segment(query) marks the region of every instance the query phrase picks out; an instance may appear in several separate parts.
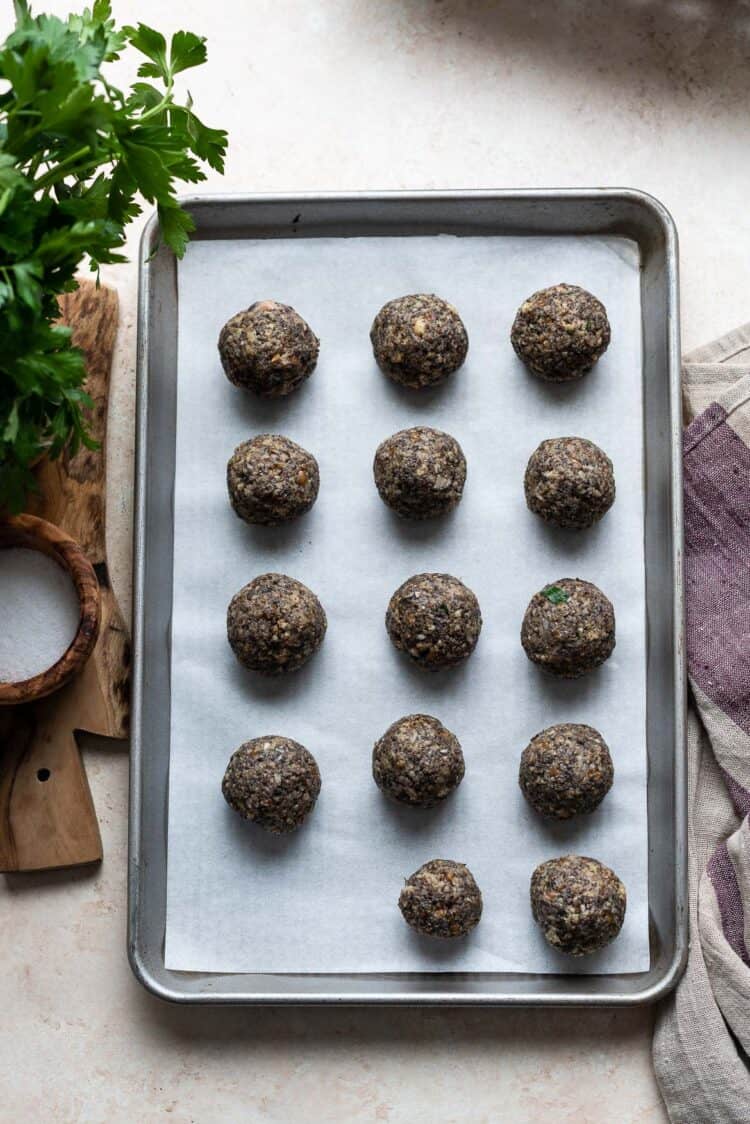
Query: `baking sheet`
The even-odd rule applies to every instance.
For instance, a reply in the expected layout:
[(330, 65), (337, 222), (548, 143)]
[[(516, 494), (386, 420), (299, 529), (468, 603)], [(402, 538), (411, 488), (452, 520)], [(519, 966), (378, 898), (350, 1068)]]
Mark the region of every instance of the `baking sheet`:
[[(211, 972), (634, 972), (648, 969), (644, 591), (640, 293), (636, 245), (624, 239), (442, 237), (195, 242), (179, 267), (179, 350), (166, 962), (169, 969)], [(305, 669), (284, 681), (260, 680), (238, 666), (225, 640), (225, 606), (239, 586), (266, 569), (287, 572), (311, 585), (326, 607), (330, 628), (323, 648)], [(528, 881), (539, 860), (572, 851), (593, 855), (616, 868), (629, 890), (627, 918), (619, 940), (596, 956), (573, 962), (547, 947), (528, 910)], [(506, 339), (515, 308), (531, 291), (562, 279), (584, 284), (608, 304), (614, 342), (591, 376), (572, 386), (548, 386), (527, 375)], [(214, 344), (221, 326), (238, 308), (266, 295), (292, 303), (323, 340), (318, 368), (306, 386), (287, 400), (265, 404), (232, 388), (222, 374)], [(525, 658), (517, 638), (524, 609), (533, 591), (561, 576), (580, 576), (599, 583), (615, 604), (619, 638), (614, 656), (599, 672), (573, 684), (543, 677)], [(466, 365), (445, 387), (420, 395), (397, 388), (376, 370), (368, 343), (369, 325), (380, 304), (397, 294), (436, 290), (459, 307), (472, 341)], [(475, 589), (485, 624), (475, 655), (462, 668), (431, 677), (410, 667), (390, 645), (382, 623), (388, 597), (408, 575), (427, 569), (453, 572)], [(317, 807), (303, 829), (289, 838), (273, 838), (235, 816), (224, 804), (219, 785), (229, 755), (243, 740), (266, 733), (284, 733), (308, 745), (320, 764), (324, 784)], [(528, 809), (517, 787), (518, 757), (532, 734), (555, 721), (585, 721), (601, 729), (614, 754), (615, 788), (595, 815), (564, 825), (547, 825)], [(442, 427), (460, 439), (470, 467), (464, 499), (450, 519), (412, 526), (397, 519), (380, 502), (372, 482), (371, 461), (379, 440), (398, 429), (421, 423)], [(521, 480), (528, 455), (542, 438), (572, 433), (600, 442), (615, 461), (618, 501), (601, 525), (584, 535), (554, 531), (526, 512)], [(316, 454), (321, 468), (321, 496), (309, 516), (285, 529), (249, 528), (235, 518), (225, 496), (225, 462), (238, 442), (262, 431), (284, 432)], [(460, 737), (466, 758), (467, 778), (445, 805), (425, 812), (395, 807), (378, 792), (369, 773), (372, 743), (395, 718), (415, 711), (434, 713)], [(468, 862), (485, 896), (483, 921), (468, 939), (447, 944), (418, 937), (404, 924), (395, 905), (403, 878), (433, 856)]]

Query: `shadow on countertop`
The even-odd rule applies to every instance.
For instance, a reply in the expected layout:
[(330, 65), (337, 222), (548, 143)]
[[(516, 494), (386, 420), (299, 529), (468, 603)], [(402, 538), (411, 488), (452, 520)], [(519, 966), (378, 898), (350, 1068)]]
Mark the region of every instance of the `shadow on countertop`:
[(161, 1039), (163, 1046), (193, 1047), (210, 1046), (213, 1051), (241, 1054), (250, 1065), (265, 1054), (284, 1050), (291, 1054), (304, 1049), (309, 1058), (333, 1051), (380, 1054), (385, 1047), (392, 1051), (402, 1045), (405, 1057), (460, 1043), (462, 1051), (491, 1049), (499, 1057), (532, 1051), (539, 1056), (548, 1051), (550, 1064), (574, 1045), (577, 1051), (600, 1052), (603, 1040), (613, 1055), (630, 1043), (641, 1041), (646, 1051), (654, 1016), (654, 1008), (597, 1010), (571, 1009), (369, 1008), (191, 1008), (172, 1005), (152, 997), (133, 983), (134, 1017), (145, 1026), (149, 1036)]
[(458, 66), (462, 52), (493, 51), (507, 69), (525, 60), (543, 56), (551, 100), (555, 98), (555, 74), (564, 83), (567, 74), (585, 75), (589, 82), (590, 112), (596, 115), (596, 97), (616, 96), (620, 88), (636, 94), (644, 104), (643, 117), (657, 116), (661, 98), (683, 101), (711, 98), (718, 108), (741, 106), (744, 112), (750, 87), (750, 5), (746, 0), (730, 3), (718, 0), (547, 0), (532, 4), (525, 0), (394, 0), (392, 7), (398, 26), (394, 41), (396, 53), (419, 54), (423, 39), (430, 52), (454, 39)]

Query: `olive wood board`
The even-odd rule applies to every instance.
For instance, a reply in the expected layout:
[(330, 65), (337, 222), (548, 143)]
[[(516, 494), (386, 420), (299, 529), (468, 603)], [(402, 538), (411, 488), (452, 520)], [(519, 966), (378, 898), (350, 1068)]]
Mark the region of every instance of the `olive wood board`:
[(61, 298), (61, 320), (73, 328), (73, 341), (86, 355), (88, 373), (85, 388), (93, 400), (89, 427), (100, 447), (95, 450), (81, 449), (74, 455), (40, 462), (36, 475), (39, 490), (29, 498), (28, 511), (59, 526), (80, 544), (94, 566), (101, 593), (101, 627), (96, 647), (80, 674), (60, 690), (44, 699), (0, 711), (0, 870), (4, 872), (37, 870), (84, 865), (102, 860), (102, 845), (97, 818), (76, 737), (78, 730), (113, 738), (126, 738), (129, 730), (129, 680), (130, 650), (128, 632), (110, 583), (106, 555), (106, 429), (110, 372), (118, 321), (118, 298), (114, 290), (84, 280), (76, 291)]

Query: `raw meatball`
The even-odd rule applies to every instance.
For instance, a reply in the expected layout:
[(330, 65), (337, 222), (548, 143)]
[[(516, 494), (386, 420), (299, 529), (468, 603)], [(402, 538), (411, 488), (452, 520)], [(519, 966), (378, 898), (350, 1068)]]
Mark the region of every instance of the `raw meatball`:
[(615, 484), (612, 461), (594, 442), (579, 437), (562, 437), (543, 441), (530, 457), (525, 473), (524, 486), (527, 506), (546, 521), (559, 527), (580, 529), (592, 526), (609, 510), (615, 500)]
[(520, 765), (519, 782), (523, 794), (535, 810), (547, 818), (565, 820), (580, 813), (590, 813), (596, 809), (612, 786), (614, 771), (609, 749), (599, 732), (585, 724), (565, 723), (552, 726), (536, 735), (523, 752)]
[(399, 897), (399, 908), (408, 924), (424, 935), (447, 938), (464, 936), (478, 924), (482, 913), (482, 895), (469, 869), (463, 864), (448, 860), (437, 859), (426, 863), (407, 879)]
[(385, 304), (376, 317), (371, 328), (370, 336), (376, 361), (383, 372), (399, 384), (416, 389), (432, 386), (442, 382), (463, 364), (468, 350), (468, 335), (456, 308), (436, 295), (419, 294), (401, 297)]
[(256, 578), (240, 590), (231, 600), (227, 614), (227, 632), (229, 642), (238, 660), (246, 667), (263, 675), (274, 676), (296, 670), (308, 661), (322, 643), (327, 627), (326, 615), (317, 597), (304, 584), (286, 575), (267, 573)]
[(419, 426), (396, 433), (381, 443), (376, 452), (373, 469), (376, 486), (383, 501), (401, 516), (413, 519), (427, 519), (445, 514), (454, 508), (460, 501), (466, 476), (466, 461), (459, 443), (450, 435), (426, 426)]
[(254, 739), (245, 743), (232, 754), (222, 781), (222, 792), (229, 806), (241, 816), (274, 833), (290, 833), (300, 826), (314, 806), (321, 788), (321, 776), (316, 761), (307, 749), (292, 739), (276, 736), (268, 736)]
[(319, 488), (319, 469), (315, 457), (288, 438), (279, 435), (263, 434), (242, 443), (235, 450), (227, 465), (227, 483), (231, 505), (237, 515), (248, 523), (270, 526), (281, 524), (294, 519), (308, 511), (316, 500)]
[(458, 579), (448, 574), (425, 573), (412, 576), (398, 588), (390, 599), (386, 615), (386, 628), (395, 647), (407, 654), (416, 665), (431, 671), (454, 667), (469, 657), (475, 648), (481, 630), (482, 620), (479, 604), (473, 592)]
[(606, 350), (610, 341), (610, 328), (605, 307), (598, 299), (584, 289), (571, 284), (559, 284), (535, 293), (522, 304), (517, 313), (511, 331), (511, 342), (518, 356), (534, 374), (548, 381), (563, 382), (577, 379), (587, 373)]
[(595, 669), (607, 660), (615, 647), (615, 619), (612, 605), (605, 595), (592, 583), (578, 579), (563, 578), (547, 586), (532, 598), (524, 616), (521, 633), (522, 644), (529, 659), (552, 674), (564, 678), (577, 678)]
[(253, 391), (261, 397), (273, 398), (288, 395), (307, 379), (316, 366), (319, 350), (319, 340), (301, 316), (290, 306), (271, 300), (257, 302), (229, 319), (220, 332), (218, 344), (221, 362), (228, 379), (236, 386)]
[(574, 855), (568, 855), (541, 863), (532, 874), (530, 895), (533, 918), (540, 926), (547, 941), (559, 950), (577, 957), (597, 951), (615, 939), (621, 930), (626, 910), (626, 889), (611, 869), (595, 859)]
[(465, 772), (464, 758), (459, 741), (438, 719), (427, 715), (416, 714), (402, 718), (391, 725), (374, 746), (372, 764), (374, 779), (379, 788), (387, 795), (402, 803), (415, 806), (430, 807), (443, 800), (460, 784)]

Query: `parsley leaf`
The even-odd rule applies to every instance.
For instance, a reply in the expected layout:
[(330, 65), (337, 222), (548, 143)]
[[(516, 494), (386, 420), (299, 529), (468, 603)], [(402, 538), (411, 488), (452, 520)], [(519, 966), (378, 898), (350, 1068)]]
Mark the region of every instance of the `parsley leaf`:
[(160, 78), (167, 82), (170, 77), (170, 71), (167, 59), (167, 45), (163, 34), (139, 22), (137, 27), (126, 26), (123, 30), (125, 35), (133, 47), (152, 61), (141, 65), (137, 75)]
[[(83, 388), (86, 372), (82, 354), (70, 345), (70, 332), (57, 324), (59, 294), (74, 290), (81, 261), (87, 257), (95, 273), (101, 264), (124, 261), (125, 226), (141, 212), (140, 198), (157, 206), (162, 239), (178, 257), (183, 255), (194, 223), (177, 201), (176, 186), (205, 179), (205, 165), (222, 173), (228, 140), (225, 131), (208, 127), (195, 115), (189, 95), (181, 102), (175, 92), (175, 76), (206, 61), (205, 39), (180, 29), (169, 39), (146, 24), (117, 28), (112, 17), (110, 0), (94, 0), (92, 7), (66, 17), (32, 14), (27, 0), (14, 0), (16, 26), (0, 48), (0, 305), (0, 510), (20, 511), (26, 492), (34, 486), (30, 466), (43, 452), (52, 457), (94, 444), (86, 431), (86, 411), (91, 404)], [(139, 79), (124, 93), (107, 81), (106, 65), (127, 50), (140, 54)]]
[(166, 243), (173, 248), (177, 255), (181, 257), (188, 243), (188, 236), (194, 229), (194, 223), (190, 215), (176, 204), (160, 204), (158, 210), (160, 229)]
[(557, 585), (552, 585), (545, 587), (542, 591), (542, 595), (553, 604), (562, 604), (568, 601), (570, 597), (569, 593), (561, 587)]
[(173, 75), (185, 70), (201, 65), (206, 62), (207, 53), (204, 39), (190, 32), (178, 31), (172, 37), (170, 51), (170, 68)]

